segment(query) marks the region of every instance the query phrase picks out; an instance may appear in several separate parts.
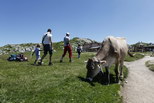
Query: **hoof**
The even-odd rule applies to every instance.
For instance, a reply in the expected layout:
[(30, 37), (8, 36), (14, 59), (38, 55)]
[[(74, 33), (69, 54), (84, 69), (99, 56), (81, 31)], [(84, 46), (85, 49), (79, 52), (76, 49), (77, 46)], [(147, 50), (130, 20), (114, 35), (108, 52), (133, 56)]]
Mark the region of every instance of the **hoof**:
[(61, 63), (64, 61), (60, 60), (60, 64)]
[(51, 62), (50, 61), (48, 65), (49, 65), (49, 66), (54, 64)]

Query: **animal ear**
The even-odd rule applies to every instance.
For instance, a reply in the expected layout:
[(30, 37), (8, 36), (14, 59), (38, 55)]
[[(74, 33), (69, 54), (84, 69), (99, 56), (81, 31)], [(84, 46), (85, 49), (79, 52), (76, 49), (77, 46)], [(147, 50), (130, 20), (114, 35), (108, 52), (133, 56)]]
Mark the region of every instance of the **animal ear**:
[(119, 53), (121, 52), (119, 50), (121, 49), (118, 49), (118, 44), (116, 40), (117, 39), (112, 38), (110, 38), (108, 39), (112, 47), (113, 47), (114, 53), (118, 54)]
[(86, 63), (91, 60), (93, 59), (88, 58), (88, 61), (83, 61)]
[(106, 61), (104, 60), (99, 61), (95, 62), (99, 64), (99, 65), (102, 64), (106, 63)]
[(105, 62), (107, 61), (103, 60), (99, 62), (101, 63), (99, 64), (102, 64), (107, 63)]

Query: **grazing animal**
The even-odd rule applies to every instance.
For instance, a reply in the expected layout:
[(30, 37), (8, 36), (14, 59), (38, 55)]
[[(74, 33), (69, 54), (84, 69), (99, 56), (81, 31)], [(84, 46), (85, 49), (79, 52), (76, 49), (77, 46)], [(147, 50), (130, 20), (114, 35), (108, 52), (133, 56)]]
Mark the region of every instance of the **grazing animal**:
[[(110, 69), (109, 69), (112, 64), (115, 64), (116, 81), (117, 82), (119, 82), (119, 78), (123, 78), (123, 65), (125, 56), (128, 54), (131, 56), (132, 56), (128, 50), (128, 46), (126, 42), (125, 38), (109, 36), (109, 37), (106, 38), (102, 43), (101, 47), (97, 53), (93, 58), (89, 59), (86, 66), (87, 70), (87, 74), (86, 78), (88, 81), (92, 81), (95, 76), (101, 71), (101, 66), (105, 67), (106, 71), (108, 84), (110, 83)], [(119, 64), (120, 66), (120, 75), (119, 72)]]

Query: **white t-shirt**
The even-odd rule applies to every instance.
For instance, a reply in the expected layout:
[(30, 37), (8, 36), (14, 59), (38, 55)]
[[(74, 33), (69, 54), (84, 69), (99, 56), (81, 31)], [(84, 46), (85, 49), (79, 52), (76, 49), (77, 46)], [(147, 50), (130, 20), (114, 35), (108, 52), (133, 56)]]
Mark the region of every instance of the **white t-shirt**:
[(36, 47), (35, 50), (35, 52), (36, 56), (40, 56), (40, 48)]
[[(51, 44), (50, 40), (48, 39), (52, 37), (52, 34), (49, 32), (48, 32), (44, 34), (42, 40), (44, 38), (43, 44)], [(45, 35), (45, 39), (44, 37)], [(46, 34), (47, 34), (47, 35), (46, 36)]]
[(68, 46), (70, 40), (69, 36), (65, 36), (64, 39), (64, 46)]

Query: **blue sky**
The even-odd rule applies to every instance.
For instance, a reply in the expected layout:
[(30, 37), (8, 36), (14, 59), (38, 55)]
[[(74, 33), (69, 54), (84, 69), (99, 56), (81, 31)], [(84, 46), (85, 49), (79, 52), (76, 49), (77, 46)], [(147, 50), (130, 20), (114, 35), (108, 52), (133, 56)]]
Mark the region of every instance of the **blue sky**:
[(71, 38), (76, 37), (85, 38), (89, 38), (98, 41), (103, 41), (104, 38), (109, 35), (121, 37), (125, 37), (130, 45), (139, 41), (148, 42), (154, 42), (154, 0), (0, 0), (0, 47), (7, 44), (30, 43), (40, 43), (42, 36), (46, 31), (50, 27), (53, 31), (53, 36), (52, 40), (55, 42), (62, 41), (64, 36), (66, 32), (70, 32)]

